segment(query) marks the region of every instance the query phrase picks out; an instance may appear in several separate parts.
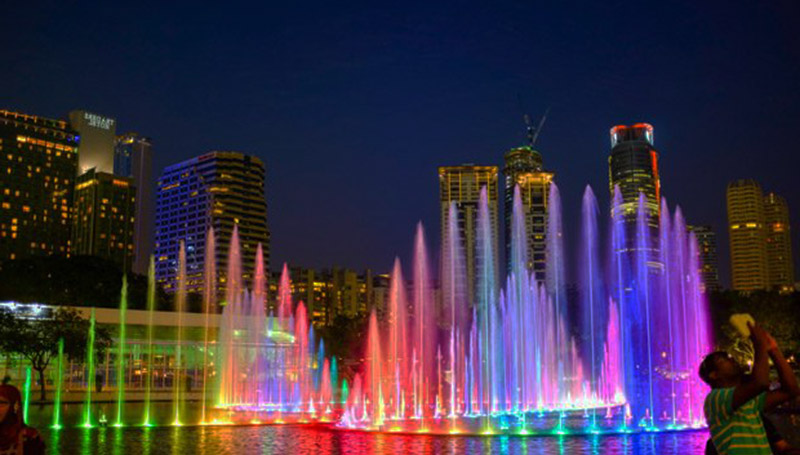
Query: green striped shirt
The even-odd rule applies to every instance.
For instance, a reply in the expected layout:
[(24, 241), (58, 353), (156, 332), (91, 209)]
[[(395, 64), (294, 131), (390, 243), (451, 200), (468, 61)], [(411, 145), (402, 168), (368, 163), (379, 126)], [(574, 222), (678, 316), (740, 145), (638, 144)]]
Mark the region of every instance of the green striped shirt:
[(761, 417), (761, 412), (764, 408), (766, 393), (760, 394), (734, 411), (732, 406), (734, 388), (725, 388), (721, 389), (713, 389), (705, 399), (704, 411), (714, 445), (720, 455), (767, 455), (772, 454)]

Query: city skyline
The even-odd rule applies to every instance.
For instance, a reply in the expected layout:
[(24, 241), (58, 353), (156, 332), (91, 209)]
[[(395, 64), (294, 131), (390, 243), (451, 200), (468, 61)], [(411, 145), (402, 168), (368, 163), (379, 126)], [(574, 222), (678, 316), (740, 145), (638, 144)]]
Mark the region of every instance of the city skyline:
[[(797, 40), (781, 24), (788, 5), (771, 10), (733, 4), (709, 23), (709, 5), (663, 11), (664, 23), (674, 25), (674, 31), (637, 25), (632, 33), (643, 38), (636, 43), (609, 36), (609, 43), (584, 43), (589, 32), (610, 30), (634, 13), (602, 8), (571, 23), (565, 11), (550, 11), (551, 24), (537, 22), (535, 11), (522, 7), (512, 13), (492, 13), (484, 30), (469, 19), (475, 8), (439, 19), (429, 10), (422, 19), (408, 10), (396, 20), (381, 14), (374, 24), (365, 21), (371, 12), (346, 9), (301, 16), (288, 5), (274, 31), (223, 37), (219, 42), (189, 40), (192, 31), (209, 19), (202, 11), (193, 12), (183, 23), (171, 22), (162, 30), (145, 21), (140, 42), (126, 35), (109, 37), (114, 42), (151, 57), (154, 68), (141, 67), (114, 83), (104, 78), (111, 69), (127, 69), (126, 54), (113, 58), (92, 47), (92, 35), (78, 27), (70, 51), (62, 56), (48, 31), (41, 39), (23, 43), (28, 32), (13, 24), (8, 62), (44, 51), (58, 71), (48, 73), (35, 61), (27, 72), (11, 72), (3, 92), (6, 109), (61, 119), (71, 110), (82, 109), (118, 120), (122, 131), (135, 130), (154, 139), (154, 174), (168, 165), (217, 149), (233, 149), (256, 155), (267, 164), (267, 196), (273, 243), (273, 268), (283, 262), (317, 268), (333, 264), (387, 272), (394, 256), (407, 254), (417, 220), (424, 221), (432, 248), (439, 228), (435, 178), (437, 166), (467, 162), (501, 166), (503, 151), (525, 144), (524, 113), (536, 114), (553, 107), (537, 144), (563, 193), (566, 236), (575, 244), (580, 195), (586, 182), (592, 185), (603, 207), (609, 207), (605, 190), (608, 129), (614, 125), (647, 122), (654, 126), (664, 193), (671, 205), (680, 204), (690, 224), (710, 224), (719, 235), (718, 245), (727, 245), (724, 198), (727, 181), (752, 177), (785, 197), (790, 208), (800, 204), (793, 174), (791, 127), (800, 115), (791, 82), (798, 72), (791, 46)], [(235, 50), (250, 41), (263, 43), (255, 50), (284, 57), (321, 46), (319, 50), (286, 65), (282, 79), (269, 70), (270, 57), (247, 66), (244, 52)], [(111, 63), (83, 82), (64, 67), (67, 57), (83, 62), (101, 55)], [(320, 39), (338, 30), (347, 30), (342, 39), (350, 44), (372, 37), (350, 55), (333, 45), (321, 45)], [(78, 24), (108, 14), (104, 10), (72, 12), (53, 8)], [(221, 73), (201, 62), (200, 51), (216, 53), (228, 71)], [(776, 69), (765, 75), (758, 64), (738, 57), (752, 51)], [(234, 11), (220, 15), (220, 28), (248, 19)], [(720, 248), (719, 263), (724, 283), (729, 284), (727, 248)], [(547, 42), (569, 37), (563, 55), (554, 55)], [(634, 59), (642, 63), (620, 72), (609, 60)], [(156, 76), (158, 66), (169, 65), (173, 71), (163, 81)], [(281, 41), (303, 25), (309, 36)], [(27, 21), (47, 21), (32, 10)], [(459, 30), (487, 38), (484, 45)], [(163, 42), (168, 57), (152, 50)], [(670, 82), (678, 77), (688, 81), (679, 88)], [(730, 41), (722, 50), (715, 41)], [(367, 206), (370, 216), (358, 215)], [(55, 75), (64, 83), (51, 84)]]
[[(150, 143), (150, 138), (140, 138), (137, 133), (128, 133), (118, 136), (110, 134), (114, 146), (109, 148), (107, 144), (92, 148), (99, 140), (89, 140), (91, 160), (112, 158), (114, 174), (106, 173), (98, 173), (95, 179), (96, 165), (83, 174), (78, 173), (75, 189), (74, 213), (72, 223), (72, 246), (70, 250), (72, 255), (90, 255), (110, 258), (126, 271), (131, 270), (136, 273), (146, 273), (147, 261), (139, 252), (154, 248), (158, 249), (158, 241), (150, 245), (134, 239), (141, 235), (140, 231), (152, 231), (158, 228), (159, 222), (152, 226), (152, 221), (139, 217), (139, 205), (143, 199), (151, 204), (155, 203), (154, 196), (145, 194), (140, 195), (137, 188), (141, 185), (145, 186), (152, 173)], [(543, 171), (541, 154), (528, 145), (514, 148), (504, 154), (504, 162), (503, 173), (505, 182), (502, 195), (499, 191), (497, 180), (500, 170), (498, 166), (477, 165), (469, 163), (458, 166), (440, 166), (439, 171), (441, 208), (440, 215), (440, 227), (443, 232), (451, 199), (458, 201), (457, 205), (459, 212), (463, 211), (461, 198), (467, 197), (469, 206), (477, 204), (478, 189), (485, 187), (488, 183), (489, 203), (492, 214), (493, 236), (496, 250), (504, 241), (504, 252), (498, 251), (498, 255), (505, 253), (508, 262), (509, 222), (508, 213), (511, 196), (515, 192), (513, 184), (520, 187), (525, 214), (530, 212), (531, 220), (526, 220), (526, 231), (534, 229), (526, 234), (533, 249), (528, 251), (529, 262), (527, 267), (536, 273), (536, 279), (542, 280), (547, 259), (543, 249), (544, 245), (544, 233), (547, 228), (547, 212), (546, 201), (550, 183), (554, 181), (552, 172)], [(664, 198), (660, 193), (661, 186), (658, 161), (658, 151), (653, 148), (654, 140), (653, 127), (646, 123), (638, 123), (631, 126), (618, 125), (611, 128), (611, 151), (608, 158), (609, 170), (609, 189), (620, 188), (621, 204), (620, 209), (627, 219), (630, 212), (639, 207), (639, 196), (644, 196), (651, 228), (656, 230), (660, 222), (653, 211), (659, 209), (653, 203), (658, 200), (663, 202)], [(731, 188), (749, 182), (758, 187), (751, 179), (740, 180), (729, 182), (727, 192), (728, 223), (730, 228), (731, 242), (729, 252), (732, 256), (730, 267), (734, 271), (730, 288), (734, 290), (779, 289), (784, 292), (794, 288), (794, 256), (792, 252), (792, 243), (789, 211), (785, 198), (772, 192), (756, 198), (763, 221), (753, 225), (769, 231), (760, 234), (766, 243), (764, 273), (770, 276), (760, 278), (765, 284), (737, 285), (736, 270), (743, 270), (741, 265), (737, 265), (735, 244), (733, 236), (739, 226), (731, 224), (731, 208), (740, 202), (731, 202)], [(94, 242), (108, 243), (108, 233), (94, 234), (96, 221), (93, 217), (87, 218), (83, 205), (85, 186), (95, 182), (108, 180), (108, 191), (112, 190), (111, 181), (115, 192), (120, 193), (113, 198), (121, 197), (125, 191), (116, 189), (120, 185), (131, 186), (132, 192), (123, 198), (131, 197), (136, 199), (136, 214), (135, 218), (133, 206), (121, 209), (129, 214), (119, 219), (130, 220), (131, 228), (119, 226), (119, 233), (128, 232), (123, 237), (131, 235), (130, 244), (119, 243), (119, 249), (131, 250), (119, 257), (119, 253), (109, 253), (115, 246), (91, 246)], [(697, 227), (687, 226), (689, 231), (696, 230), (698, 245), (701, 249), (700, 266), (704, 277), (710, 281), (707, 289), (718, 290), (721, 286), (715, 238), (716, 234), (712, 226), (706, 225)], [(220, 153), (240, 156), (259, 163), (261, 177), (252, 182), (258, 184), (259, 199), (266, 209), (267, 200), (263, 192), (266, 186), (264, 175), (265, 165), (257, 157), (235, 152), (225, 152), (214, 151), (168, 166), (162, 172), (162, 176), (175, 173), (174, 169), (181, 168), (189, 163), (201, 162)], [(479, 173), (489, 169), (493, 177), (488, 180), (480, 178), (471, 183), (472, 179), (468, 179), (464, 192), (461, 174)], [(89, 125), (96, 128), (97, 120), (92, 125), (92, 118), (105, 119), (95, 114), (72, 110), (69, 115), (73, 123), (76, 119), (88, 119)], [(269, 270), (270, 247), (268, 221), (265, 225), (268, 234), (262, 243), (265, 252), (264, 263)], [(32, 119), (37, 123), (40, 117), (22, 113), (2, 111), (13, 118)], [(496, 226), (500, 218), (499, 206), (503, 199), (505, 233), (501, 234)], [(474, 236), (474, 229), (466, 229), (464, 240), (468, 243), (467, 252), (475, 247), (470, 245)], [(532, 128), (526, 115), (529, 145), (536, 142), (531, 136), (532, 131), (539, 131), (541, 123), (538, 128)], [(473, 225), (475, 220), (470, 221), (474, 216), (465, 216), (461, 213), (458, 217), (460, 224)], [(505, 273), (510, 273), (508, 266), (502, 268), (499, 263), (495, 266), (498, 277)], [(158, 268), (167, 257), (155, 253), (154, 257)], [(626, 236), (632, 235), (635, 219), (630, 218)], [(165, 247), (174, 253), (178, 243), (173, 237), (173, 241)], [(42, 118), (42, 120), (55, 124), (67, 125), (66, 121)], [(137, 270), (135, 266), (137, 255), (143, 264), (144, 271)], [(125, 148), (125, 144), (131, 144), (135, 142), (140, 144), (136, 150)], [(97, 196), (92, 196), (90, 205), (101, 203)], [(195, 251), (195, 246), (188, 246), (191, 241), (191, 235), (187, 241), (187, 251)], [(535, 176), (535, 190), (530, 187), (530, 176)], [(541, 258), (537, 259), (537, 245), (541, 243)], [(95, 211), (104, 212), (106, 208), (97, 206), (97, 210), (89, 209), (88, 213)], [(160, 282), (164, 283), (164, 271), (158, 273)], [(654, 258), (653, 267), (661, 267), (660, 262)], [(80, 132), (80, 128), (73, 128), (64, 132)], [(136, 234), (129, 232), (134, 230), (132, 222), (136, 219)], [(115, 119), (106, 119), (106, 123), (115, 125)], [(162, 215), (157, 209), (156, 220), (161, 219)], [(291, 263), (292, 267), (305, 267), (301, 264)], [(447, 240), (443, 235), (441, 245), (447, 244)], [(229, 241), (223, 236), (223, 248)], [(471, 255), (467, 253), (467, 263), (471, 262)], [(176, 258), (172, 257), (171, 261), (173, 270)], [(238, 219), (232, 217), (231, 222), (238, 224)], [(163, 187), (162, 182), (160, 178), (156, 186)], [(456, 181), (452, 179), (449, 174), (457, 175)], [(116, 213), (119, 208), (115, 206), (110, 208)], [(453, 191), (457, 192), (458, 196), (449, 196)], [(204, 216), (202, 211), (192, 216)], [(90, 239), (97, 235), (96, 239), (83, 241), (78, 239)], [(470, 276), (467, 281), (471, 283), (475, 280)], [(331, 264), (334, 268), (342, 267), (338, 264)], [(657, 244), (652, 251), (658, 253)], [(215, 208), (214, 213), (223, 213)], [(102, 199), (103, 206), (108, 199)], [(745, 210), (752, 210), (749, 204)], [(166, 189), (174, 188), (174, 183)], [(76, 135), (76, 141), (82, 138)], [(611, 219), (606, 219), (606, 223), (610, 223)], [(606, 224), (606, 230), (612, 225)], [(187, 176), (181, 174), (181, 179)], [(111, 235), (111, 241), (116, 236)], [(105, 230), (111, 229), (106, 225)], [(31, 167), (28, 172), (30, 178)], [(762, 194), (759, 187), (758, 194)], [(11, 154), (8, 159), (14, 158)], [(485, 180), (482, 184), (477, 182)]]

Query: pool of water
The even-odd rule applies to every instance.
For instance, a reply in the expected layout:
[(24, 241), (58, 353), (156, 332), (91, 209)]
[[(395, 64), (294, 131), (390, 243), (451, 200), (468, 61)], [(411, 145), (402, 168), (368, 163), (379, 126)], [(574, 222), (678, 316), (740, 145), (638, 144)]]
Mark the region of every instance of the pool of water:
[(706, 431), (627, 435), (526, 437), (504, 436), (485, 437), (463, 436), (397, 435), (339, 431), (317, 427), (283, 425), (277, 426), (199, 427), (163, 427), (143, 428), (139, 427), (48, 430), (42, 431), (51, 454), (207, 454), (238, 453), (289, 454), (417, 454), (487, 454), (491, 453), (532, 454), (540, 453), (553, 454), (702, 454), (707, 436)]
[[(124, 427), (116, 428), (112, 426), (116, 419), (116, 405), (112, 403), (98, 403), (92, 407), (92, 420), (96, 423), (100, 415), (105, 415), (109, 423), (109, 427), (80, 428), (84, 416), (82, 404), (64, 405), (61, 415), (63, 428), (58, 430), (51, 429), (53, 410), (51, 406), (39, 407), (33, 405), (29, 411), (29, 422), (41, 431), (51, 454), (194, 454), (249, 453), (278, 454), (340, 454), (353, 455), (361, 453), (388, 454), (422, 453), (463, 454), (506, 453), (537, 454), (702, 454), (708, 436), (706, 431), (622, 435), (558, 436), (525, 437), (517, 436), (447, 436), (384, 434), (344, 431), (318, 426), (283, 425), (241, 426), (171, 426), (141, 427), (143, 408), (142, 403), (127, 403), (124, 408)], [(158, 403), (152, 407), (152, 417), (159, 424), (169, 423), (175, 410), (170, 403)], [(181, 410), (186, 422), (198, 421), (199, 407), (190, 404)]]

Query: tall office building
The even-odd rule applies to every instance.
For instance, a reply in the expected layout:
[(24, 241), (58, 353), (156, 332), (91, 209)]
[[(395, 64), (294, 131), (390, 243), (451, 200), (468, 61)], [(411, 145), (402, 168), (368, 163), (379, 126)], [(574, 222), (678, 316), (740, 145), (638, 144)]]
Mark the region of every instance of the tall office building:
[(712, 292), (720, 290), (718, 267), (716, 235), (711, 226), (703, 225), (698, 226), (689, 226), (689, 230), (694, 233), (698, 246), (698, 250), (700, 266), (699, 272), (703, 282), (701, 288), (702, 292)]
[(255, 157), (236, 152), (214, 151), (165, 168), (158, 182), (155, 234), (156, 278), (167, 292), (175, 292), (179, 243), (182, 239), (186, 244), (187, 276), (187, 291), (192, 292), (202, 292), (205, 244), (209, 226), (215, 230), (216, 266), (220, 294), (224, 296), (228, 251), (234, 227), (238, 225), (244, 281), (249, 284), (253, 272), (257, 245), (261, 242), (264, 256), (265, 270), (269, 269), (269, 231), (267, 225), (267, 208), (264, 185), (265, 169), (263, 162)]
[(149, 264), (149, 258), (153, 251), (154, 207), (155, 202), (152, 169), (152, 157), (151, 142), (149, 138), (140, 136), (136, 133), (128, 133), (117, 137), (114, 152), (114, 174), (119, 176), (132, 178), (137, 191), (134, 217), (135, 221), (133, 241), (134, 248), (132, 268), (133, 272), (146, 275)]
[(753, 180), (739, 180), (729, 183), (726, 192), (728, 221), (733, 289), (739, 291), (749, 291), (765, 289), (769, 288), (769, 277), (765, 237), (765, 221), (762, 190), (759, 184)]
[(112, 173), (114, 168), (114, 149), (116, 125), (116, 120), (96, 114), (80, 110), (76, 110), (69, 113), (69, 122), (71, 126), (80, 136), (80, 147), (78, 169), (78, 174), (82, 174), (93, 168), (97, 172)]
[(70, 255), (71, 210), (75, 177), (77, 167), (79, 138), (69, 127), (67, 122), (13, 112), (0, 109), (0, 172), (2, 183), (0, 190), (0, 261), (38, 255)]
[(134, 213), (136, 189), (133, 183), (133, 179), (102, 172), (96, 172), (93, 168), (78, 177), (76, 181), (74, 199), (75, 221), (73, 229), (73, 254), (101, 257), (111, 260), (124, 272), (130, 271), (133, 255), (135, 217)]
[(527, 266), (528, 270), (534, 272), (536, 279), (541, 281), (545, 280), (546, 262), (546, 239), (549, 190), (554, 174), (543, 170), (543, 164), (541, 154), (527, 145), (509, 150), (504, 156), (505, 166), (503, 170), (505, 187), (504, 191), (504, 215), (506, 266), (506, 273), (511, 272), (511, 237), (514, 190), (515, 186), (519, 186), (525, 222), (525, 231), (528, 244), (527, 258), (528, 262)]
[(790, 292), (794, 290), (794, 272), (790, 233), (790, 226), (788, 206), (784, 198), (771, 192), (764, 197), (764, 210), (765, 232), (767, 266), (769, 275), (768, 279), (770, 288), (785, 292)]
[(637, 250), (636, 240), (637, 214), (640, 193), (644, 195), (651, 240), (649, 262), (653, 268), (660, 268), (659, 258), (659, 237), (658, 233), (660, 204), (660, 180), (658, 168), (658, 153), (654, 147), (653, 127), (645, 123), (639, 123), (632, 126), (615, 126), (610, 130), (611, 142), (611, 152), (609, 158), (609, 169), (610, 191), (613, 199), (615, 187), (619, 187), (622, 197), (621, 206), (612, 208), (612, 214), (615, 220), (621, 219), (625, 226), (625, 238), (626, 244), (622, 247), (630, 251)]
[[(476, 277), (476, 267), (481, 260), (477, 242), (478, 209), (481, 189), (486, 186), (487, 192), (493, 249), (497, 252), (498, 242), (498, 166), (478, 166), (471, 164), (466, 164), (459, 166), (447, 166), (439, 167), (442, 245), (446, 245), (448, 241), (448, 224), (451, 202), (455, 202), (460, 236), (464, 246), (464, 254), (466, 265), (466, 273), (467, 297), (470, 304), (474, 304), (477, 284)], [(497, 263), (493, 265), (497, 272)], [(447, 261), (446, 254), (442, 261)], [(444, 296), (445, 302), (449, 298)]]

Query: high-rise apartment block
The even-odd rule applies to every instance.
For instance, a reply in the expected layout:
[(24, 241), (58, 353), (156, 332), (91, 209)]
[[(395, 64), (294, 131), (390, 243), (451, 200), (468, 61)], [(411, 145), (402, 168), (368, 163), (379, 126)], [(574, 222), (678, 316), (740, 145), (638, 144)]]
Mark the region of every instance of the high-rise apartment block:
[(649, 249), (649, 262), (655, 268), (659, 268), (659, 238), (658, 234), (661, 192), (658, 165), (659, 154), (654, 147), (653, 127), (645, 123), (639, 123), (632, 126), (615, 126), (610, 130), (611, 142), (611, 152), (609, 158), (609, 171), (610, 191), (613, 199), (615, 187), (619, 187), (623, 201), (618, 207), (612, 207), (612, 214), (615, 220), (621, 219), (624, 224), (626, 245), (621, 246), (629, 251), (637, 250), (636, 240), (637, 216), (640, 193), (645, 196), (645, 206), (652, 245)]
[(81, 110), (76, 110), (69, 113), (69, 122), (73, 130), (77, 131), (80, 138), (80, 148), (78, 168), (78, 174), (82, 174), (93, 168), (97, 172), (112, 173), (114, 169), (114, 156), (113, 152), (116, 135), (116, 120), (96, 114)]
[(132, 178), (137, 191), (134, 215), (135, 221), (133, 243), (134, 247), (132, 268), (133, 272), (146, 275), (149, 264), (149, 259), (152, 253), (154, 241), (153, 237), (155, 204), (154, 185), (152, 170), (152, 152), (150, 139), (134, 133), (128, 133), (117, 137), (114, 152), (114, 174), (123, 177)]
[(0, 261), (38, 255), (70, 255), (71, 208), (73, 201), (73, 189), (78, 160), (79, 138), (66, 122), (14, 112), (0, 110), (0, 173), (2, 180), (0, 191)]
[(794, 290), (794, 268), (790, 232), (790, 223), (788, 206), (784, 198), (774, 193), (768, 193), (764, 199), (764, 210), (765, 232), (767, 266), (769, 273), (768, 279), (770, 288), (785, 292), (790, 292)]
[[(349, 318), (365, 317), (373, 308), (379, 311), (383, 309), (388, 289), (388, 277), (383, 274), (374, 278), (370, 270), (360, 273), (347, 268), (335, 267), (329, 269), (317, 270), (295, 266), (288, 268), (290, 291), (293, 303), (304, 302), (309, 320), (317, 327), (332, 326), (339, 315)], [(269, 285), (270, 311), (276, 311), (281, 272), (273, 273)]]
[(72, 234), (74, 255), (89, 255), (108, 259), (115, 263), (124, 272), (130, 271), (133, 257), (135, 220), (134, 211), (136, 196), (136, 189), (133, 183), (133, 179), (114, 175), (110, 173), (97, 172), (93, 168), (77, 177), (74, 198), (75, 221)]
[[(477, 243), (478, 221), (478, 212), (481, 189), (486, 187), (491, 228), (492, 249), (497, 253), (498, 241), (498, 166), (479, 166), (471, 164), (467, 164), (459, 166), (447, 166), (439, 167), (442, 245), (446, 245), (449, 240), (447, 226), (451, 208), (451, 203), (455, 203), (460, 238), (463, 243), (466, 272), (467, 297), (469, 302), (475, 302), (476, 287), (477, 285), (476, 266), (482, 262), (481, 253)], [(493, 266), (496, 274), (497, 268), (496, 262)], [(444, 295), (444, 301), (448, 301), (448, 297)], [(446, 254), (442, 261), (447, 261)]]
[(765, 236), (765, 221), (762, 190), (759, 184), (753, 180), (739, 180), (729, 183), (726, 194), (733, 289), (739, 291), (750, 291), (770, 288)]
[(720, 290), (718, 269), (717, 246), (716, 234), (710, 226), (704, 225), (699, 226), (690, 226), (689, 229), (695, 236), (698, 246), (698, 251), (700, 266), (699, 273), (702, 279), (701, 292), (712, 292)]
[(269, 269), (269, 231), (267, 225), (267, 208), (264, 189), (265, 168), (263, 162), (255, 157), (236, 152), (214, 151), (165, 168), (158, 182), (155, 236), (156, 278), (167, 292), (174, 292), (176, 288), (179, 244), (182, 239), (186, 244), (187, 292), (202, 292), (205, 246), (209, 228), (214, 227), (216, 266), (220, 294), (225, 293), (227, 257), (234, 226), (238, 226), (244, 279), (246, 284), (252, 279), (257, 245), (262, 244), (265, 270)]
[(503, 170), (505, 187), (504, 198), (505, 245), (507, 272), (511, 272), (511, 237), (513, 206), (513, 200), (515, 187), (519, 187), (523, 211), (528, 250), (527, 255), (527, 269), (535, 274), (535, 278), (540, 281), (545, 280), (546, 262), (546, 240), (549, 190), (554, 174), (543, 170), (542, 158), (539, 152), (527, 146), (512, 149), (505, 154), (505, 165)]

